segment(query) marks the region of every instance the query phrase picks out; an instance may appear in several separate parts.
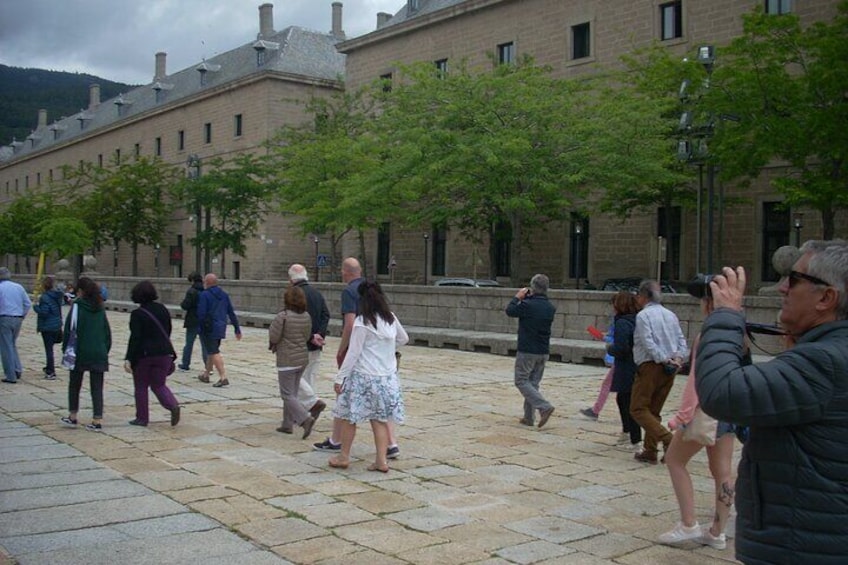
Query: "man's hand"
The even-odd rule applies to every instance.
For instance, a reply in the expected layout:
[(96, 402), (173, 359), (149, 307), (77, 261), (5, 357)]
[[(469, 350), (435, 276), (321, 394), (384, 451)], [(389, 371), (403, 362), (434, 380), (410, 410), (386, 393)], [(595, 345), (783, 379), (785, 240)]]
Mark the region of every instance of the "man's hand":
[(343, 389), (343, 384), (338, 383), (334, 383), (334, 390), (336, 394), (337, 395), (341, 394), (341, 393)]
[(312, 336), (311, 341), (312, 344), (317, 347), (322, 347), (325, 345), (325, 341), (323, 335), (322, 337), (320, 333), (317, 333)]
[(713, 299), (714, 308), (727, 308), (739, 311), (743, 310), (742, 303), (747, 281), (744, 267), (739, 266), (735, 270), (730, 267), (723, 267), (721, 275), (716, 275), (710, 283), (710, 288)]
[(518, 300), (526, 300), (531, 293), (531, 289), (526, 287), (524, 288), (519, 289), (515, 296)]
[(238, 332), (240, 333), (236, 333), (235, 336), (237, 340), (237, 341), (241, 341), (242, 337), (242, 333)]

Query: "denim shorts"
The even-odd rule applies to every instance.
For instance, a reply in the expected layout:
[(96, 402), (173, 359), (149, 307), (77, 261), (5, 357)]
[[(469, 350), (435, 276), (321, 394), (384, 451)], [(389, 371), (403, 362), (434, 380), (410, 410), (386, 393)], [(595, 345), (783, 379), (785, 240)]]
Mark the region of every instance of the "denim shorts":
[(734, 424), (719, 421), (717, 425), (716, 438), (720, 438), (724, 435), (730, 433), (735, 433), (736, 427)]

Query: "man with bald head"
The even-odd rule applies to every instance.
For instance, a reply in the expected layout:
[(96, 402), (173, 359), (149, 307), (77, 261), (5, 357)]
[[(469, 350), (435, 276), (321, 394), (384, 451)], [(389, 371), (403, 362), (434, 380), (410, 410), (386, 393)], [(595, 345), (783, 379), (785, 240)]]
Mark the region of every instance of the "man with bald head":
[(220, 349), (221, 340), (225, 339), (228, 318), (234, 328), (236, 339), (241, 340), (242, 335), (238, 320), (228, 294), (218, 286), (218, 278), (213, 272), (204, 276), (204, 290), (200, 295), (197, 308), (198, 326), (198, 333), (207, 353), (207, 358), (205, 370), (198, 378), (201, 382), (209, 383), (213, 368), (218, 372), (219, 380), (212, 386), (221, 387), (229, 385), (225, 371), (223, 358)]

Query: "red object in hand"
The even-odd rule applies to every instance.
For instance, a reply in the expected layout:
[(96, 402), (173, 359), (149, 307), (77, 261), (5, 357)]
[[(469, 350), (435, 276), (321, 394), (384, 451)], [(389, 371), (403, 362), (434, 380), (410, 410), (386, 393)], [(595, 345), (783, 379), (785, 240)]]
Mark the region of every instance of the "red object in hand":
[(603, 332), (602, 332), (598, 329), (595, 327), (590, 325), (586, 329), (589, 334), (591, 334), (594, 339), (599, 340), (603, 340), (604, 336)]

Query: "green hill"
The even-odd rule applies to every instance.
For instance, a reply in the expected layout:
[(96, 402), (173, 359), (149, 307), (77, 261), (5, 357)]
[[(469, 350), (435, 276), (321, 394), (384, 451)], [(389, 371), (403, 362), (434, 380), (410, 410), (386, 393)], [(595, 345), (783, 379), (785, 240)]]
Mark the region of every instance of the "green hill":
[(101, 88), (101, 100), (106, 100), (130, 89), (135, 86), (109, 81), (93, 75), (36, 69), (12, 67), (0, 64), (0, 145), (9, 145), (14, 137), (19, 141), (23, 141), (37, 125), (38, 109), (47, 109), (48, 124), (63, 116), (71, 116), (88, 106), (90, 84), (97, 83)]

